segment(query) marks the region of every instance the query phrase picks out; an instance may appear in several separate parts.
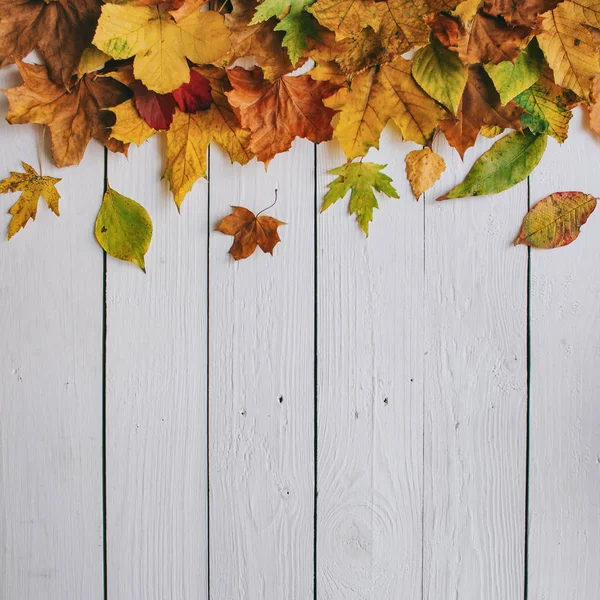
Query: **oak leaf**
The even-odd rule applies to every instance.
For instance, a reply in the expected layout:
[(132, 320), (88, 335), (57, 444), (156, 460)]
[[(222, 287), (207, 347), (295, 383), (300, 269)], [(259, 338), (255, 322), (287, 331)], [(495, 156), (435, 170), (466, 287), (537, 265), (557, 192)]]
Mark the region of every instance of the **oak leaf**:
[(99, 15), (101, 2), (96, 0), (0, 0), (0, 67), (25, 57), (33, 50), (37, 49), (47, 66), (52, 80), (68, 88), (72, 83), (72, 77), (77, 71), (81, 56), (84, 50), (91, 42)]
[(266, 80), (258, 67), (250, 71), (237, 67), (228, 71), (228, 77), (233, 89), (225, 93), (240, 120), (242, 126), (252, 132), (249, 148), (261, 161), (268, 162), (277, 154), (288, 150), (296, 137), (305, 138), (317, 143), (331, 139), (333, 131), (331, 121), (335, 111), (323, 105), (323, 99), (332, 93), (336, 88), (332, 83), (313, 80), (309, 75), (293, 76), (284, 76), (273, 82)]
[(512, 101), (505, 106), (501, 105), (499, 97), (490, 80), (481, 67), (472, 65), (469, 69), (469, 76), (457, 114), (456, 118), (452, 117), (441, 122), (440, 127), (449, 142), (459, 153), (463, 157), (466, 150), (474, 145), (478, 134), (483, 125), (491, 125), (519, 130), (521, 130), (520, 117), (524, 110)]
[(339, 200), (345, 197), (350, 191), (349, 214), (355, 214), (360, 227), (368, 237), (369, 225), (373, 217), (373, 210), (379, 207), (374, 191), (379, 192), (391, 198), (399, 198), (397, 192), (392, 185), (392, 179), (380, 171), (388, 166), (360, 161), (355, 163), (351, 162), (329, 171), (338, 177), (328, 184), (329, 189), (325, 196), (321, 210), (321, 213)]
[(325, 105), (340, 111), (333, 119), (334, 136), (340, 143), (349, 160), (365, 155), (371, 147), (378, 147), (380, 134), (390, 119), (396, 124), (405, 140), (425, 144), (446, 112), (418, 87), (411, 74), (411, 62), (400, 57), (393, 63), (372, 68), (354, 77), (350, 86), (343, 87), (334, 95), (324, 101)]
[(580, 192), (556, 192), (539, 201), (528, 213), (524, 218), (520, 232), (514, 245), (523, 244), (539, 248), (556, 248), (570, 244), (579, 236), (580, 230), (596, 207), (597, 200), (594, 196)]
[(277, 229), (285, 223), (272, 217), (257, 215), (242, 206), (232, 206), (232, 213), (221, 220), (215, 231), (234, 236), (234, 241), (228, 253), (236, 260), (244, 259), (252, 255), (258, 246), (265, 253), (273, 254), (274, 247), (281, 241)]
[(407, 177), (413, 193), (417, 201), (440, 177), (446, 167), (444, 159), (439, 155), (427, 147), (420, 150), (415, 150), (408, 153), (405, 159)]
[(61, 179), (53, 177), (39, 175), (35, 169), (26, 163), (22, 162), (24, 173), (11, 172), (11, 176), (0, 181), (0, 194), (20, 191), (21, 195), (15, 204), (10, 208), (9, 212), (12, 216), (8, 230), (8, 239), (12, 238), (16, 233), (26, 226), (29, 219), (35, 220), (40, 197), (44, 198), (53, 213), (59, 216), (59, 202), (60, 196), (55, 186)]
[(100, 49), (116, 59), (125, 59), (135, 56), (133, 64), (135, 77), (140, 80), (151, 90), (160, 94), (171, 92), (190, 80), (190, 68), (186, 59), (199, 64), (211, 63), (225, 56), (230, 48), (230, 33), (224, 22), (224, 17), (215, 11), (202, 12), (196, 11), (180, 20), (176, 23), (168, 12), (163, 12), (161, 8), (152, 6), (135, 6), (108, 4), (103, 6), (93, 42)]
[(108, 186), (101, 205), (95, 224), (95, 237), (102, 248), (110, 255), (118, 259), (131, 262), (136, 265), (145, 273), (145, 257), (152, 239), (153, 229), (151, 218), (145, 209), (137, 202), (120, 194)]
[(61, 167), (78, 164), (82, 158), (88, 143), (94, 137), (114, 151), (125, 151), (121, 142), (110, 142), (110, 129), (103, 120), (104, 109), (120, 104), (131, 96), (130, 89), (114, 79), (97, 74), (87, 74), (82, 78), (76, 80), (69, 93), (62, 85), (58, 85), (51, 81), (45, 66), (18, 62), (18, 65), (24, 84), (4, 91), (9, 101), (9, 109), (6, 117), (10, 124), (38, 123), (49, 127), (52, 144), (52, 154), (57, 166)]
[(595, 76), (600, 70), (600, 63), (592, 35), (586, 27), (578, 22), (577, 15), (573, 5), (569, 2), (565, 2), (555, 9), (544, 14), (542, 23), (544, 31), (537, 36), (539, 44), (554, 74), (555, 81), (558, 85), (570, 89), (582, 98), (589, 101), (591, 93), (592, 82)]

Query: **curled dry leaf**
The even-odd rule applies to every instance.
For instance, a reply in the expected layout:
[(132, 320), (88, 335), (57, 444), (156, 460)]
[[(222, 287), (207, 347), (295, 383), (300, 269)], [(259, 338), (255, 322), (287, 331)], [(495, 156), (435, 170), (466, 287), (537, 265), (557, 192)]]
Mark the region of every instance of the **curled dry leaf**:
[(11, 176), (0, 181), (0, 194), (11, 192), (22, 192), (16, 203), (10, 208), (9, 212), (12, 216), (8, 230), (8, 239), (10, 239), (28, 223), (29, 219), (35, 220), (37, 213), (38, 202), (41, 196), (46, 200), (48, 207), (59, 217), (59, 202), (60, 196), (55, 186), (62, 179), (53, 177), (39, 175), (35, 169), (26, 163), (22, 162), (24, 173), (11, 172)]
[(152, 239), (153, 227), (150, 216), (142, 206), (133, 200), (122, 195), (108, 187), (95, 223), (95, 236), (101, 247), (110, 255), (121, 260), (132, 262), (145, 272), (145, 257)]
[(408, 153), (405, 159), (407, 177), (413, 193), (417, 200), (440, 178), (446, 167), (444, 159), (427, 147), (420, 150), (415, 150)]
[(281, 241), (277, 230), (279, 226), (287, 224), (272, 217), (257, 215), (242, 206), (232, 206), (232, 213), (221, 220), (215, 231), (234, 236), (234, 241), (228, 253), (236, 260), (246, 259), (255, 252), (257, 245), (265, 253), (273, 254), (274, 247)]
[(580, 192), (558, 192), (548, 196), (537, 203), (524, 218), (520, 232), (514, 244), (523, 244), (539, 248), (556, 248), (570, 244), (578, 237), (580, 230), (596, 207), (597, 200), (594, 196)]

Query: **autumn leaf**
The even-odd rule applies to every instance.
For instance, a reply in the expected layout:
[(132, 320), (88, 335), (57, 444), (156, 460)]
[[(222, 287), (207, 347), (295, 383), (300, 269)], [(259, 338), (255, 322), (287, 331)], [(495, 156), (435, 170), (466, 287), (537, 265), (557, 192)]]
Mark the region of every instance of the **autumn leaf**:
[(168, 129), (172, 122), (176, 104), (173, 94), (159, 94), (149, 89), (140, 81), (136, 80), (133, 88), (135, 105), (139, 114), (149, 127), (155, 130), (164, 130)]
[(228, 253), (236, 260), (244, 259), (252, 255), (258, 246), (265, 253), (273, 254), (274, 247), (281, 241), (277, 230), (279, 226), (287, 224), (272, 217), (256, 215), (244, 207), (238, 206), (232, 206), (232, 213), (221, 220), (215, 231), (234, 236), (234, 241)]
[(242, 126), (252, 132), (249, 148), (261, 161), (268, 162), (277, 154), (288, 150), (296, 137), (305, 138), (317, 143), (331, 139), (332, 133), (331, 120), (334, 114), (333, 110), (323, 105), (323, 98), (331, 94), (337, 88), (328, 82), (314, 81), (309, 75), (295, 76), (284, 76), (272, 83), (264, 78), (262, 72), (258, 67), (250, 71), (237, 67), (227, 72), (233, 89), (225, 93), (240, 119)]
[(199, 64), (211, 63), (225, 56), (230, 48), (230, 33), (224, 22), (223, 16), (213, 11), (201, 12), (197, 11), (183, 18), (176, 23), (168, 12), (164, 12), (157, 6), (136, 6), (108, 4), (103, 6), (97, 29), (93, 41), (97, 47), (116, 59), (124, 59), (136, 56), (133, 63), (135, 77), (143, 82), (150, 90), (162, 94), (171, 92), (190, 80), (190, 68), (186, 59)]
[(109, 109), (107, 109), (115, 115), (115, 123), (111, 126), (110, 133), (110, 137), (126, 144), (133, 143), (138, 146), (154, 135), (157, 131), (149, 126), (146, 122), (140, 115), (136, 107), (133, 98), (123, 103)]
[(571, 90), (586, 100), (590, 101), (592, 82), (595, 76), (600, 70), (600, 64), (592, 36), (586, 27), (578, 22), (577, 13), (571, 2), (564, 2), (555, 9), (543, 15), (543, 20), (542, 24), (544, 31), (537, 36), (539, 44), (554, 74), (555, 81), (558, 85)]
[(524, 133), (512, 132), (500, 139), (485, 153), (476, 161), (462, 183), (458, 185), (436, 200), (442, 200), (473, 196), (496, 194), (510, 188), (525, 179), (538, 164), (545, 150), (547, 142), (547, 136), (543, 134), (536, 134), (526, 131)]
[(383, 165), (359, 161), (355, 163), (348, 163), (328, 172), (338, 176), (328, 186), (329, 190), (325, 195), (321, 213), (337, 201), (343, 198), (350, 192), (349, 213), (355, 214), (360, 227), (368, 237), (369, 224), (372, 220), (374, 208), (379, 208), (377, 199), (374, 192), (379, 192), (391, 198), (399, 198), (397, 192), (392, 185), (392, 179), (380, 171), (388, 165)]
[(73, 84), (72, 77), (77, 71), (83, 51), (91, 42), (100, 12), (100, 0), (0, 0), (0, 67), (25, 57), (36, 48), (47, 66), (51, 79), (58, 84), (63, 84), (66, 88)]
[(593, 95), (594, 101), (588, 106), (590, 127), (596, 134), (600, 136), (600, 72), (594, 80), (593, 91)]
[(569, 3), (573, 16), (574, 20), (582, 24), (599, 29), (600, 29), (600, 5), (598, 0), (570, 0)]
[(544, 76), (529, 88), (515, 97), (515, 102), (526, 111), (521, 117), (522, 127), (528, 127), (533, 133), (545, 133), (556, 139), (559, 143), (563, 143), (567, 138), (570, 120), (572, 116), (572, 112), (567, 106), (569, 99), (565, 90), (556, 84), (549, 78)]
[(514, 62), (510, 61), (505, 61), (498, 64), (489, 63), (484, 66), (486, 72), (491, 79), (498, 93), (502, 104), (506, 104), (515, 97), (529, 88), (539, 79), (542, 74), (544, 61), (540, 51), (535, 42), (529, 44), (528, 48), (520, 53)]
[(390, 119), (398, 126), (405, 140), (425, 144), (445, 113), (433, 100), (422, 91), (412, 78), (410, 61), (400, 57), (393, 63), (372, 68), (354, 77), (350, 86), (343, 87), (334, 95), (324, 100), (325, 105), (340, 112), (333, 118), (334, 136), (340, 143), (349, 160), (365, 155), (371, 147), (378, 147), (380, 134)]
[(85, 74), (98, 69), (112, 58), (94, 46), (88, 46), (83, 52), (80, 59), (77, 72), (79, 77), (83, 77)]
[(459, 39), (455, 49), (466, 64), (489, 63), (497, 64), (504, 61), (514, 61), (531, 36), (531, 30), (526, 27), (510, 27), (503, 19), (486, 15), (478, 12), (473, 19), (464, 26), (464, 33)]
[(275, 31), (285, 32), (282, 42), (283, 46), (287, 48), (290, 59), (293, 65), (297, 64), (303, 50), (307, 47), (306, 42), (307, 35), (315, 35), (316, 31), (310, 14), (304, 10), (312, 4), (315, 0), (264, 0), (257, 5), (254, 16), (249, 24), (253, 25), (267, 21), (271, 18), (277, 18), (280, 22), (274, 27)]
[(437, 38), (433, 38), (431, 43), (416, 52), (412, 66), (412, 74), (419, 85), (433, 98), (448, 108), (455, 115), (457, 111), (468, 77), (468, 69), (456, 53), (446, 48)]
[(523, 244), (539, 248), (556, 248), (570, 244), (579, 236), (580, 230), (596, 207), (597, 199), (591, 195), (580, 192), (558, 192), (548, 196), (537, 203), (524, 218), (519, 235), (514, 245)]
[(199, 111), (208, 109), (212, 103), (212, 99), (210, 82), (196, 70), (192, 69), (189, 83), (185, 83), (172, 93), (174, 99), (181, 111), (189, 113), (194, 113)]
[(440, 177), (446, 167), (444, 159), (427, 147), (420, 150), (415, 150), (408, 153), (405, 159), (407, 177), (413, 193), (417, 201)]
[(250, 131), (243, 128), (228, 101), (226, 92), (231, 90), (226, 72), (222, 69), (206, 66), (198, 70), (210, 84), (213, 102), (208, 110), (190, 114), (186, 114), (181, 111), (176, 111), (174, 122), (167, 134), (167, 167), (163, 176), (169, 181), (176, 205), (180, 208), (185, 196), (199, 178), (206, 177), (207, 171), (207, 148), (213, 140), (226, 150), (232, 161), (245, 164), (254, 157), (250, 147)]
[(70, 93), (62, 86), (51, 81), (45, 66), (18, 62), (18, 66), (24, 81), (22, 86), (4, 90), (9, 102), (9, 109), (6, 117), (10, 124), (38, 123), (49, 127), (52, 143), (52, 154), (56, 164), (60, 167), (78, 164), (82, 158), (88, 143), (94, 137), (114, 151), (124, 151), (123, 145), (119, 142), (110, 142), (110, 129), (103, 120), (104, 109), (120, 104), (131, 96), (130, 89), (114, 79), (97, 74), (87, 74), (74, 82)]
[(466, 150), (474, 145), (481, 127), (487, 125), (520, 130), (520, 117), (523, 111), (517, 104), (511, 101), (505, 107), (501, 104), (500, 99), (490, 80), (481, 67), (471, 66), (469, 70), (469, 76), (467, 82), (456, 117), (450, 117), (440, 123), (440, 128), (444, 133), (448, 141), (459, 153), (463, 157)]
[(0, 181), (0, 194), (5, 194), (11, 192), (21, 192), (20, 197), (10, 209), (8, 213), (12, 215), (8, 230), (8, 236), (9, 240), (19, 231), (26, 226), (29, 219), (35, 220), (40, 197), (44, 198), (53, 213), (59, 216), (59, 202), (60, 196), (55, 186), (61, 179), (53, 177), (39, 175), (34, 168), (22, 161), (24, 173), (11, 172), (11, 176)]
[(206, 2), (208, 0), (185, 0), (181, 1), (177, 0), (177, 1), (171, 3), (177, 8), (175, 10), (171, 10), (170, 13), (176, 21), (179, 21), (187, 16), (188, 16), (200, 9)]
[(521, 26), (534, 27), (538, 25), (540, 20), (540, 14), (553, 9), (564, 0), (484, 0), (484, 10), (491, 15), (503, 17), (509, 23), (514, 26)]
[(337, 40), (339, 40), (356, 34), (366, 27), (370, 27), (376, 31), (380, 24), (382, 13), (382, 4), (371, 0), (318, 0), (308, 10), (316, 17), (320, 24), (334, 32)]
[(276, 19), (272, 19), (252, 25), (250, 23), (254, 15), (256, 4), (255, 0), (232, 0), (233, 11), (225, 16), (225, 22), (231, 33), (231, 49), (227, 57), (227, 63), (231, 65), (238, 59), (250, 56), (254, 57), (256, 64), (262, 68), (266, 79), (274, 80), (292, 71), (294, 67), (289, 58), (287, 51), (282, 45), (284, 34), (274, 29), (277, 24)]
[(124, 196), (113, 190), (108, 185), (95, 225), (95, 236), (101, 247), (110, 255), (121, 260), (132, 262), (145, 272), (145, 257), (152, 239), (153, 227), (150, 216), (142, 206), (133, 200)]
[(462, 23), (467, 23), (471, 21), (475, 16), (477, 12), (482, 5), (484, 0), (464, 0), (459, 3), (452, 13), (456, 17), (460, 19)]

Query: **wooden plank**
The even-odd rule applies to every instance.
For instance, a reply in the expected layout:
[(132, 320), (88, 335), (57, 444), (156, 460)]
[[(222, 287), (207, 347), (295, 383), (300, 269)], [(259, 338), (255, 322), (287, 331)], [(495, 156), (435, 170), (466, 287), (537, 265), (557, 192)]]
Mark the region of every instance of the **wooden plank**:
[(147, 275), (132, 265), (109, 259), (107, 282), (107, 408), (108, 582), (109, 598), (143, 599), (158, 598), (206, 598), (207, 580), (206, 356), (207, 334), (207, 182), (198, 182), (188, 196), (179, 215), (165, 183), (159, 181), (164, 164), (160, 139), (152, 139), (140, 149), (132, 148), (129, 161), (120, 156), (110, 156), (108, 170), (111, 187), (141, 202), (154, 220), (154, 237), (146, 259)]
[(227, 253), (234, 238), (218, 233), (211, 235), (210, 260), (209, 370), (210, 400), (210, 525), (211, 597), (217, 599), (312, 598), (313, 578), (314, 418), (314, 148), (308, 141), (297, 141), (289, 153), (275, 157), (266, 172), (263, 164), (233, 165), (219, 148), (211, 148), (211, 229), (230, 211), (230, 205), (243, 205), (256, 213), (271, 204), (278, 188), (279, 202), (265, 213), (289, 223), (280, 229), (282, 240), (271, 257), (258, 250), (252, 257), (236, 263)]
[(428, 195), (426, 204), (425, 295), (425, 411), (424, 598), (484, 598), (488, 600), (516, 599), (523, 596), (524, 572), (526, 429), (526, 402), (527, 252), (511, 245), (527, 206), (527, 182), (495, 196), (435, 202), (435, 198), (463, 179), (474, 160), (493, 144), (483, 138), (467, 153), (464, 165), (440, 135), (434, 146), (447, 161), (446, 173)]
[[(102, 149), (94, 142), (78, 167), (59, 170), (53, 166), (46, 147), (43, 158), (43, 174), (64, 178), (59, 185), (61, 218), (55, 217), (41, 200), (37, 219), (7, 243), (8, 209), (19, 198), (17, 193), (1, 196), (0, 243), (0, 500), (0, 598), (25, 600), (79, 598), (86, 600), (97, 600), (103, 597), (102, 498), (102, 254), (93, 237), (92, 227), (102, 194), (104, 171)], [(22, 171), (21, 159), (39, 170), (37, 151), (42, 143), (41, 128), (34, 126), (10, 126), (1, 119), (0, 179), (15, 171)], [(10, 87), (21, 84), (16, 69), (9, 67), (0, 73), (0, 87)], [(0, 109), (5, 114), (8, 102), (2, 95)]]
[[(339, 201), (318, 218), (318, 430), (317, 581), (318, 597), (323, 600), (380, 598), (413, 599), (421, 596), (422, 430), (423, 354), (422, 330), (423, 314), (423, 202), (417, 203), (410, 192), (404, 171), (404, 154), (415, 145), (401, 144), (398, 133), (386, 131), (381, 142), (381, 151), (370, 154), (368, 160), (389, 165), (384, 171), (392, 177), (401, 199), (380, 198), (380, 210), (376, 211), (367, 240), (348, 210), (348, 199)], [(317, 200), (320, 204), (332, 177), (327, 171), (346, 162), (337, 144), (318, 147)]]
[[(600, 587), (600, 403), (600, 318), (598, 310), (600, 299), (600, 215), (593, 214), (577, 240), (569, 247), (548, 251), (531, 249), (530, 346), (531, 350), (530, 396), (529, 558), (528, 576), (529, 598), (560, 599), (596, 598)], [(599, 144), (582, 121), (581, 111), (577, 111), (570, 127), (569, 139), (561, 147), (551, 140), (541, 165), (531, 178), (531, 206), (552, 192), (578, 190), (600, 196), (600, 181), (598, 177)]]

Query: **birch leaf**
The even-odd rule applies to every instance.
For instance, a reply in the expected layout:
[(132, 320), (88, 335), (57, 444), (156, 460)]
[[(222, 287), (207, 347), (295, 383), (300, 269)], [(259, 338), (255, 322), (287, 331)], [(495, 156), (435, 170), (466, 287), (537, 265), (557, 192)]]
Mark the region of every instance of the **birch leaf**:
[(580, 192), (558, 192), (545, 197), (533, 207), (524, 218), (520, 233), (514, 244), (523, 244), (539, 248), (556, 248), (570, 244), (579, 236), (580, 230), (596, 207), (597, 199), (591, 195)]
[(28, 223), (29, 219), (35, 220), (40, 197), (43, 197), (54, 214), (59, 216), (59, 202), (60, 196), (55, 186), (61, 179), (48, 176), (40, 176), (34, 168), (22, 161), (24, 173), (11, 172), (11, 176), (0, 181), (0, 194), (20, 191), (21, 195), (15, 204), (10, 208), (9, 212), (12, 216), (8, 230), (8, 239), (10, 239)]
[(440, 177), (446, 167), (444, 159), (439, 155), (427, 147), (420, 150), (415, 150), (408, 153), (405, 159), (407, 177), (413, 193), (417, 201)]
[(148, 250), (152, 238), (153, 228), (152, 222), (148, 213), (141, 205), (113, 190), (109, 186), (104, 196), (102, 204), (95, 223), (95, 236), (101, 247), (110, 255), (121, 260), (129, 261), (138, 266), (145, 272), (145, 255)]
[(539, 44), (548, 62), (554, 73), (555, 81), (558, 85), (570, 89), (582, 98), (589, 101), (591, 92), (592, 80), (600, 68), (600, 64), (591, 33), (586, 28), (578, 22), (577, 15), (571, 2), (564, 2), (555, 9), (544, 14), (542, 24), (544, 31), (537, 36)]
[(349, 163), (329, 171), (329, 173), (339, 176), (328, 184), (329, 190), (325, 195), (321, 213), (338, 200), (344, 198), (350, 191), (349, 214), (355, 214), (360, 227), (368, 237), (369, 225), (373, 217), (373, 210), (379, 207), (374, 190), (392, 198), (399, 198), (397, 192), (392, 185), (392, 179), (380, 171), (387, 166), (366, 162)]
[(442, 200), (473, 196), (496, 194), (510, 188), (525, 179), (538, 164), (545, 150), (547, 142), (547, 136), (543, 134), (534, 134), (526, 130), (524, 133), (512, 132), (500, 139), (485, 153), (476, 161), (463, 182), (455, 187), (446, 194), (436, 200)]

